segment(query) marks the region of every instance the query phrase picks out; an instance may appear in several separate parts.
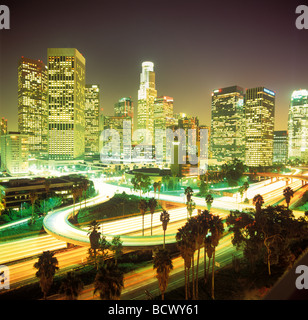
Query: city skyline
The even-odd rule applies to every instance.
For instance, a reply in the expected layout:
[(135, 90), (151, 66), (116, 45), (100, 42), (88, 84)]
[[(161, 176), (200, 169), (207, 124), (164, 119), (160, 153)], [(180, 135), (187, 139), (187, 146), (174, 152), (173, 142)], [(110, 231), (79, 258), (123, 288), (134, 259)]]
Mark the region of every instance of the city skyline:
[[(121, 98), (131, 96), (136, 112), (139, 76), (141, 61), (154, 61), (156, 77), (156, 88), (160, 95), (170, 96), (174, 98), (174, 111), (198, 115), (202, 124), (210, 125), (211, 101), (211, 93), (214, 89), (237, 85), (247, 88), (265, 86), (276, 91), (276, 110), (281, 116), (275, 122), (275, 130), (286, 130), (290, 97), (294, 90), (305, 89), (308, 83), (306, 77), (307, 71), (301, 55), (305, 52), (306, 31), (295, 29), (296, 4), (269, 3), (249, 4), (239, 1), (233, 7), (228, 3), (213, 4), (196, 1), (190, 6), (180, 1), (175, 6), (172, 0), (167, 4), (159, 2), (152, 8), (136, 0), (128, 4), (123, 3), (117, 9), (114, 4), (93, 2), (84, 10), (74, 9), (73, 15), (68, 15), (71, 1), (65, 1), (57, 15), (58, 24), (44, 24), (41, 18), (33, 19), (34, 15), (44, 8), (44, 4), (35, 7), (36, 1), (31, 1), (26, 4), (9, 5), (11, 12), (11, 29), (1, 33), (0, 37), (1, 49), (1, 93), (0, 97), (1, 115), (8, 119), (8, 126), (11, 131), (17, 130), (17, 80), (16, 65), (21, 56), (41, 60), (47, 65), (47, 47), (75, 47), (87, 58), (87, 69), (86, 82), (101, 85), (101, 106), (107, 116), (112, 114), (114, 104)], [(50, 21), (55, 14), (54, 9), (49, 7), (46, 22)], [(125, 13), (132, 19), (130, 24), (122, 21)], [(21, 34), (36, 34), (32, 42)], [(87, 19), (79, 27), (78, 20), (84, 14)], [(262, 25), (255, 23), (257, 18), (262, 20)], [(141, 28), (146, 21), (147, 28)], [(148, 33), (151, 39), (144, 37)], [(100, 17), (95, 11), (101, 12)], [(266, 48), (261, 51), (257, 48)], [(231, 14), (227, 16), (228, 9)], [(262, 4), (266, 10), (262, 10)]]

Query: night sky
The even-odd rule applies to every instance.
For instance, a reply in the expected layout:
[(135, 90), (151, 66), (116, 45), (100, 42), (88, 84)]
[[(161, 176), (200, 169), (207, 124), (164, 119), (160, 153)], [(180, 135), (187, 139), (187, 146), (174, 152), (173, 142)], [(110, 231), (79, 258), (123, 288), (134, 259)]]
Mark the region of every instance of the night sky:
[(139, 1), (133, 0), (107, 1), (103, 0), (87, 1), (56, 0), (46, 1), (4, 1), (0, 3), (9, 6), (11, 13), (11, 30), (0, 30), (0, 117), (7, 117), (9, 130), (17, 130), (17, 63), (20, 56), (47, 61), (47, 47), (75, 47), (86, 57), (86, 82), (101, 85), (101, 104), (105, 114), (112, 115), (114, 103), (121, 97), (132, 96), (137, 112), (137, 94), (142, 61), (154, 61), (157, 95), (166, 95), (174, 97), (174, 111), (199, 116), (201, 124), (210, 124), (211, 92), (215, 88), (237, 85), (247, 88), (264, 86), (276, 92), (276, 130), (287, 130), (287, 116), (290, 97), (293, 90), (301, 88), (308, 88), (308, 30), (299, 30), (295, 27), (296, 7), (306, 1), (290, 0), (286, 2), (267, 0), (249, 1), (239, 0), (227, 1), (173, 0)]

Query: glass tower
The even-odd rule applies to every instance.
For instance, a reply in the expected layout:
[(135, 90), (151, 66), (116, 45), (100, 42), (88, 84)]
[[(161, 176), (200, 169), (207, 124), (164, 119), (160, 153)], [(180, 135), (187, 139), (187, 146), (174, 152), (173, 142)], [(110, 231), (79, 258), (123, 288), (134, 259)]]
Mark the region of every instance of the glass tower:
[(151, 62), (142, 62), (142, 71), (140, 75), (140, 87), (138, 91), (138, 101), (137, 124), (137, 129), (147, 129), (154, 139), (154, 101), (157, 96), (157, 92), (155, 88), (155, 81), (154, 64)]
[(68, 160), (82, 158), (85, 151), (85, 58), (81, 55), (77, 49), (71, 48), (48, 48), (48, 80), (49, 90), (48, 94), (49, 112), (49, 159), (58, 160)]
[(289, 136), (288, 149), (288, 155), (291, 160), (297, 158), (300, 160), (308, 160), (308, 90), (298, 90), (293, 92), (289, 109), (288, 122), (288, 132)]
[(29, 153), (32, 157), (41, 158), (47, 157), (48, 145), (48, 112), (47, 97), (48, 91), (47, 68), (43, 62), (39, 60), (35, 60), (22, 57), (19, 61), (18, 66), (18, 129), (21, 134), (28, 136)]
[(98, 85), (86, 85), (85, 92), (85, 156), (94, 156), (99, 154), (99, 133), (100, 128), (99, 123), (99, 118), (100, 96), (99, 98), (100, 89)]
[(244, 161), (245, 157), (245, 138), (244, 103), (244, 97), (243, 88), (237, 86), (228, 87), (214, 90), (212, 94), (211, 125), (211, 149), (212, 157), (218, 161), (221, 162), (229, 161), (235, 158)]
[(245, 96), (245, 108), (246, 130), (246, 140), (245, 165), (255, 167), (262, 166), (268, 166), (272, 165), (273, 155), (274, 124), (275, 98), (275, 92), (264, 87), (258, 87), (256, 88), (247, 89)]

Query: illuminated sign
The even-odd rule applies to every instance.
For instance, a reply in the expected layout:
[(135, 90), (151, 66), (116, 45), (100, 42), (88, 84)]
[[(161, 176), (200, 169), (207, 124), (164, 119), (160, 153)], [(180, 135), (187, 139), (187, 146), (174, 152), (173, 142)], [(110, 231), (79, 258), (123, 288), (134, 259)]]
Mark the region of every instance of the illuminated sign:
[(272, 91), (265, 88), (264, 87), (264, 92), (269, 94), (273, 96), (275, 96), (275, 92)]

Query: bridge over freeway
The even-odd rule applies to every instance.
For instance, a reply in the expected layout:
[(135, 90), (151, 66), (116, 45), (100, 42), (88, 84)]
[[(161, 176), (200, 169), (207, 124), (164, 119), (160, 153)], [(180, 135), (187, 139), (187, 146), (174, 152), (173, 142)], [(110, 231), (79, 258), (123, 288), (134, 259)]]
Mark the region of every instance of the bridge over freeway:
[(267, 172), (259, 172), (255, 173), (244, 173), (244, 175), (246, 175), (262, 177), (270, 178), (271, 180), (275, 178), (279, 180), (279, 179), (283, 179), (286, 180), (287, 185), (291, 180), (292, 183), (294, 179), (297, 179), (302, 181), (302, 185), (304, 186), (304, 185), (308, 184), (308, 175), (296, 174), (292, 175), (288, 174), (284, 174)]

